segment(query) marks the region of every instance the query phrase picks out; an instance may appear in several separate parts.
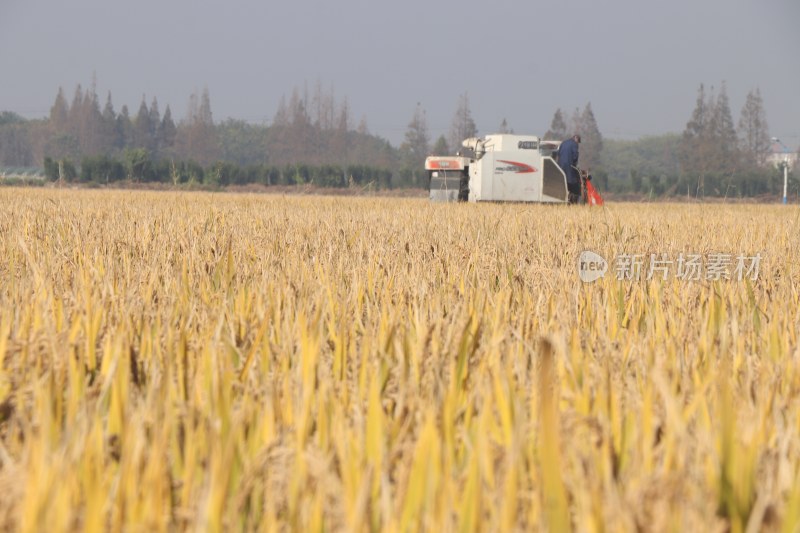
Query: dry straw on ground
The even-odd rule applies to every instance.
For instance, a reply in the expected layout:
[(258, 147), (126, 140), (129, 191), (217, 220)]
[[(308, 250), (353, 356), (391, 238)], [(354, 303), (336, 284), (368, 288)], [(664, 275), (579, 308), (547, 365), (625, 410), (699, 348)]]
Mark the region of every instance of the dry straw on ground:
[[(0, 197), (0, 526), (21, 531), (172, 531), (177, 530), (428, 531), (719, 531), (796, 530), (800, 514), (800, 440), (799, 261), (800, 223), (796, 209), (779, 206), (619, 205), (596, 209), (519, 205), (431, 205), (422, 199), (308, 198), (224, 194), (5, 190)], [(581, 284), (577, 274), (577, 255), (588, 248), (610, 259), (622, 253), (762, 254), (758, 281), (616, 281), (613, 271), (594, 284)]]

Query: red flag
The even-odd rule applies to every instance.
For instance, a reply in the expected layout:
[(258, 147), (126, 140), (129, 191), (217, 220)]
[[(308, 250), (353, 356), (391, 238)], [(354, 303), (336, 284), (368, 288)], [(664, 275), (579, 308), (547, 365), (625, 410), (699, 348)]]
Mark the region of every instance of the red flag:
[(591, 206), (595, 205), (600, 206), (604, 204), (603, 200), (598, 191), (595, 189), (590, 181), (586, 181), (586, 185), (587, 199), (587, 203)]

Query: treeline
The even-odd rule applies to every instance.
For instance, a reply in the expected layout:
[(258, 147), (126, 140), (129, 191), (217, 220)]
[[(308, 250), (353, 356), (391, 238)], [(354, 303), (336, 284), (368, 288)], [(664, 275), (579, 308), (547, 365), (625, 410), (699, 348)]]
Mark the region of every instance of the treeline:
[(771, 147), (771, 141), (762, 98), (758, 89), (749, 92), (741, 112), (737, 129), (732, 114), (724, 81), (717, 94), (712, 88), (708, 95), (703, 84), (699, 88), (695, 107), (683, 133), (676, 151), (680, 163), (679, 176), (683, 178), (689, 195), (734, 195), (749, 196), (782, 191), (782, 173), (768, 164)]
[[(600, 174), (607, 177), (607, 190), (622, 193), (638, 193), (656, 196), (683, 196), (698, 197), (707, 196), (748, 197), (764, 195), (781, 195), (783, 188), (783, 169), (769, 164), (746, 164), (746, 160), (740, 161), (741, 167), (729, 172), (708, 172), (702, 176), (690, 168), (695, 162), (685, 161), (687, 145), (682, 134), (668, 134), (659, 136), (650, 136), (635, 141), (607, 140), (603, 158), (603, 169)], [(793, 169), (789, 184), (791, 194), (797, 195), (797, 172)]]
[[(736, 124), (734, 120), (724, 81), (719, 90), (706, 90), (704, 85), (699, 86), (696, 104), (682, 133), (646, 137), (633, 141), (608, 140), (602, 138), (589, 103), (581, 113), (577, 108), (571, 118), (569, 127), (561, 109), (556, 111), (550, 128), (544, 137), (562, 139), (575, 132), (583, 134), (580, 161), (582, 167), (590, 167), (602, 188), (621, 193), (632, 192), (658, 196), (687, 195), (692, 197), (715, 196), (729, 196), (747, 197), (763, 195), (780, 195), (783, 191), (783, 168), (774, 164), (774, 151), (777, 147), (771, 141), (763, 100), (758, 89), (749, 91)], [(789, 175), (789, 190), (791, 194), (799, 194), (796, 167)]]
[(345, 166), (300, 164), (277, 166), (263, 164), (243, 166), (228, 162), (219, 161), (210, 166), (206, 167), (194, 161), (152, 160), (144, 149), (134, 149), (126, 152), (124, 160), (103, 155), (82, 158), (79, 165), (67, 158), (56, 160), (47, 156), (44, 161), (44, 170), (47, 180), (74, 183), (105, 185), (126, 180), (138, 183), (155, 183), (175, 185), (200, 185), (213, 188), (234, 185), (261, 184), (266, 186), (279, 185), (313, 185), (323, 187), (372, 187), (378, 189), (389, 189), (401, 185), (409, 178), (402, 173), (365, 165), (349, 165)]
[(219, 153), (217, 133), (212, 120), (208, 91), (204, 91), (200, 97), (192, 94), (186, 119), (176, 125), (169, 105), (161, 115), (156, 97), (148, 105), (144, 96), (136, 114), (132, 116), (125, 105), (118, 114), (115, 110), (110, 91), (102, 108), (94, 87), (86, 91), (79, 84), (70, 103), (60, 87), (47, 119), (25, 120), (17, 114), (6, 112), (0, 118), (0, 164), (6, 166), (41, 167), (45, 158), (79, 160), (83, 157), (92, 157), (100, 155), (121, 156), (126, 150), (143, 149), (153, 158), (169, 158), (186, 154), (189, 158), (206, 163), (214, 161)]
[[(313, 182), (320, 185), (343, 186), (352, 183), (374, 183), (385, 187), (426, 186), (424, 160), (427, 155), (447, 155), (461, 149), (460, 140), (481, 135), (472, 117), (468, 93), (459, 94), (449, 134), (430, 139), (425, 109), (419, 103), (412, 109), (403, 142), (396, 149), (386, 140), (371, 134), (363, 117), (355, 127), (347, 98), (337, 100), (332, 87), (325, 89), (319, 81), (312, 88), (294, 89), (289, 98), (283, 97), (269, 126), (231, 119), (214, 122), (208, 90), (190, 96), (185, 116), (177, 121), (168, 105), (162, 114), (157, 99), (143, 96), (135, 115), (125, 105), (117, 113), (109, 92), (102, 107), (93, 84), (87, 91), (78, 86), (69, 102), (60, 88), (47, 119), (26, 120), (12, 112), (0, 113), (0, 167), (43, 167), (47, 159), (49, 177), (57, 169), (61, 179), (98, 182), (122, 180), (219, 185), (242, 183), (287, 184)], [(569, 114), (557, 108), (544, 138), (562, 140), (577, 132), (582, 135), (580, 165), (590, 169), (601, 189), (657, 195), (724, 196), (750, 196), (782, 193), (782, 172), (769, 160), (772, 148), (764, 106), (759, 90), (751, 90), (735, 124), (724, 82), (718, 91), (699, 88), (696, 104), (683, 132), (628, 141), (604, 139), (590, 102)], [(514, 133), (506, 119), (488, 133)], [(790, 191), (798, 190), (797, 178), (791, 176)]]
[(347, 98), (337, 102), (332, 88), (324, 90), (319, 82), (311, 91), (294, 88), (289, 99), (283, 98), (270, 125), (251, 124), (244, 121), (229, 119), (220, 123), (214, 121), (208, 89), (190, 96), (186, 116), (181, 120), (176, 120), (169, 105), (161, 112), (157, 98), (148, 99), (144, 95), (137, 112), (132, 115), (126, 105), (116, 112), (110, 91), (102, 105), (94, 87), (84, 90), (79, 84), (70, 102), (60, 87), (48, 117), (40, 120), (26, 120), (10, 111), (0, 115), (0, 166), (42, 167), (46, 158), (56, 161), (79, 162), (102, 156), (122, 162), (136, 154), (145, 153), (148, 161), (192, 161), (206, 170), (220, 161), (240, 167), (269, 166), (277, 168), (293, 165), (321, 168), (331, 165), (343, 168), (360, 165), (393, 171), (397, 182), (405, 173), (396, 170), (399, 165), (398, 151), (385, 140), (369, 133), (365, 117), (354, 127)]

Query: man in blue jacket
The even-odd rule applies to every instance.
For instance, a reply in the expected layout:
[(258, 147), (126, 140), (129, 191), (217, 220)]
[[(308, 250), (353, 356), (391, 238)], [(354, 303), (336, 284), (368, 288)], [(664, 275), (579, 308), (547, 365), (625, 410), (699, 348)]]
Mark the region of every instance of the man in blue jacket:
[(581, 138), (579, 134), (575, 134), (569, 139), (562, 142), (558, 151), (558, 164), (565, 173), (567, 182), (567, 187), (569, 194), (569, 203), (576, 203), (580, 201), (581, 195), (581, 182), (577, 167), (579, 155), (579, 145)]

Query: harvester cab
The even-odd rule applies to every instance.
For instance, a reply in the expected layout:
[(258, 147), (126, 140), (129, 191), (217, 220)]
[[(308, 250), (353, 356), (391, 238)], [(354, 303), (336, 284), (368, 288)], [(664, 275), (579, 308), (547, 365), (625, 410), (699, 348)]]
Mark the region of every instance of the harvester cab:
[(429, 175), (431, 201), (501, 201), (555, 203), (564, 203), (568, 201), (566, 176), (555, 160), (560, 141), (543, 140), (535, 136), (504, 134), (495, 134), (480, 138), (465, 139), (462, 144), (471, 156), (431, 156), (426, 159), (425, 167)]

